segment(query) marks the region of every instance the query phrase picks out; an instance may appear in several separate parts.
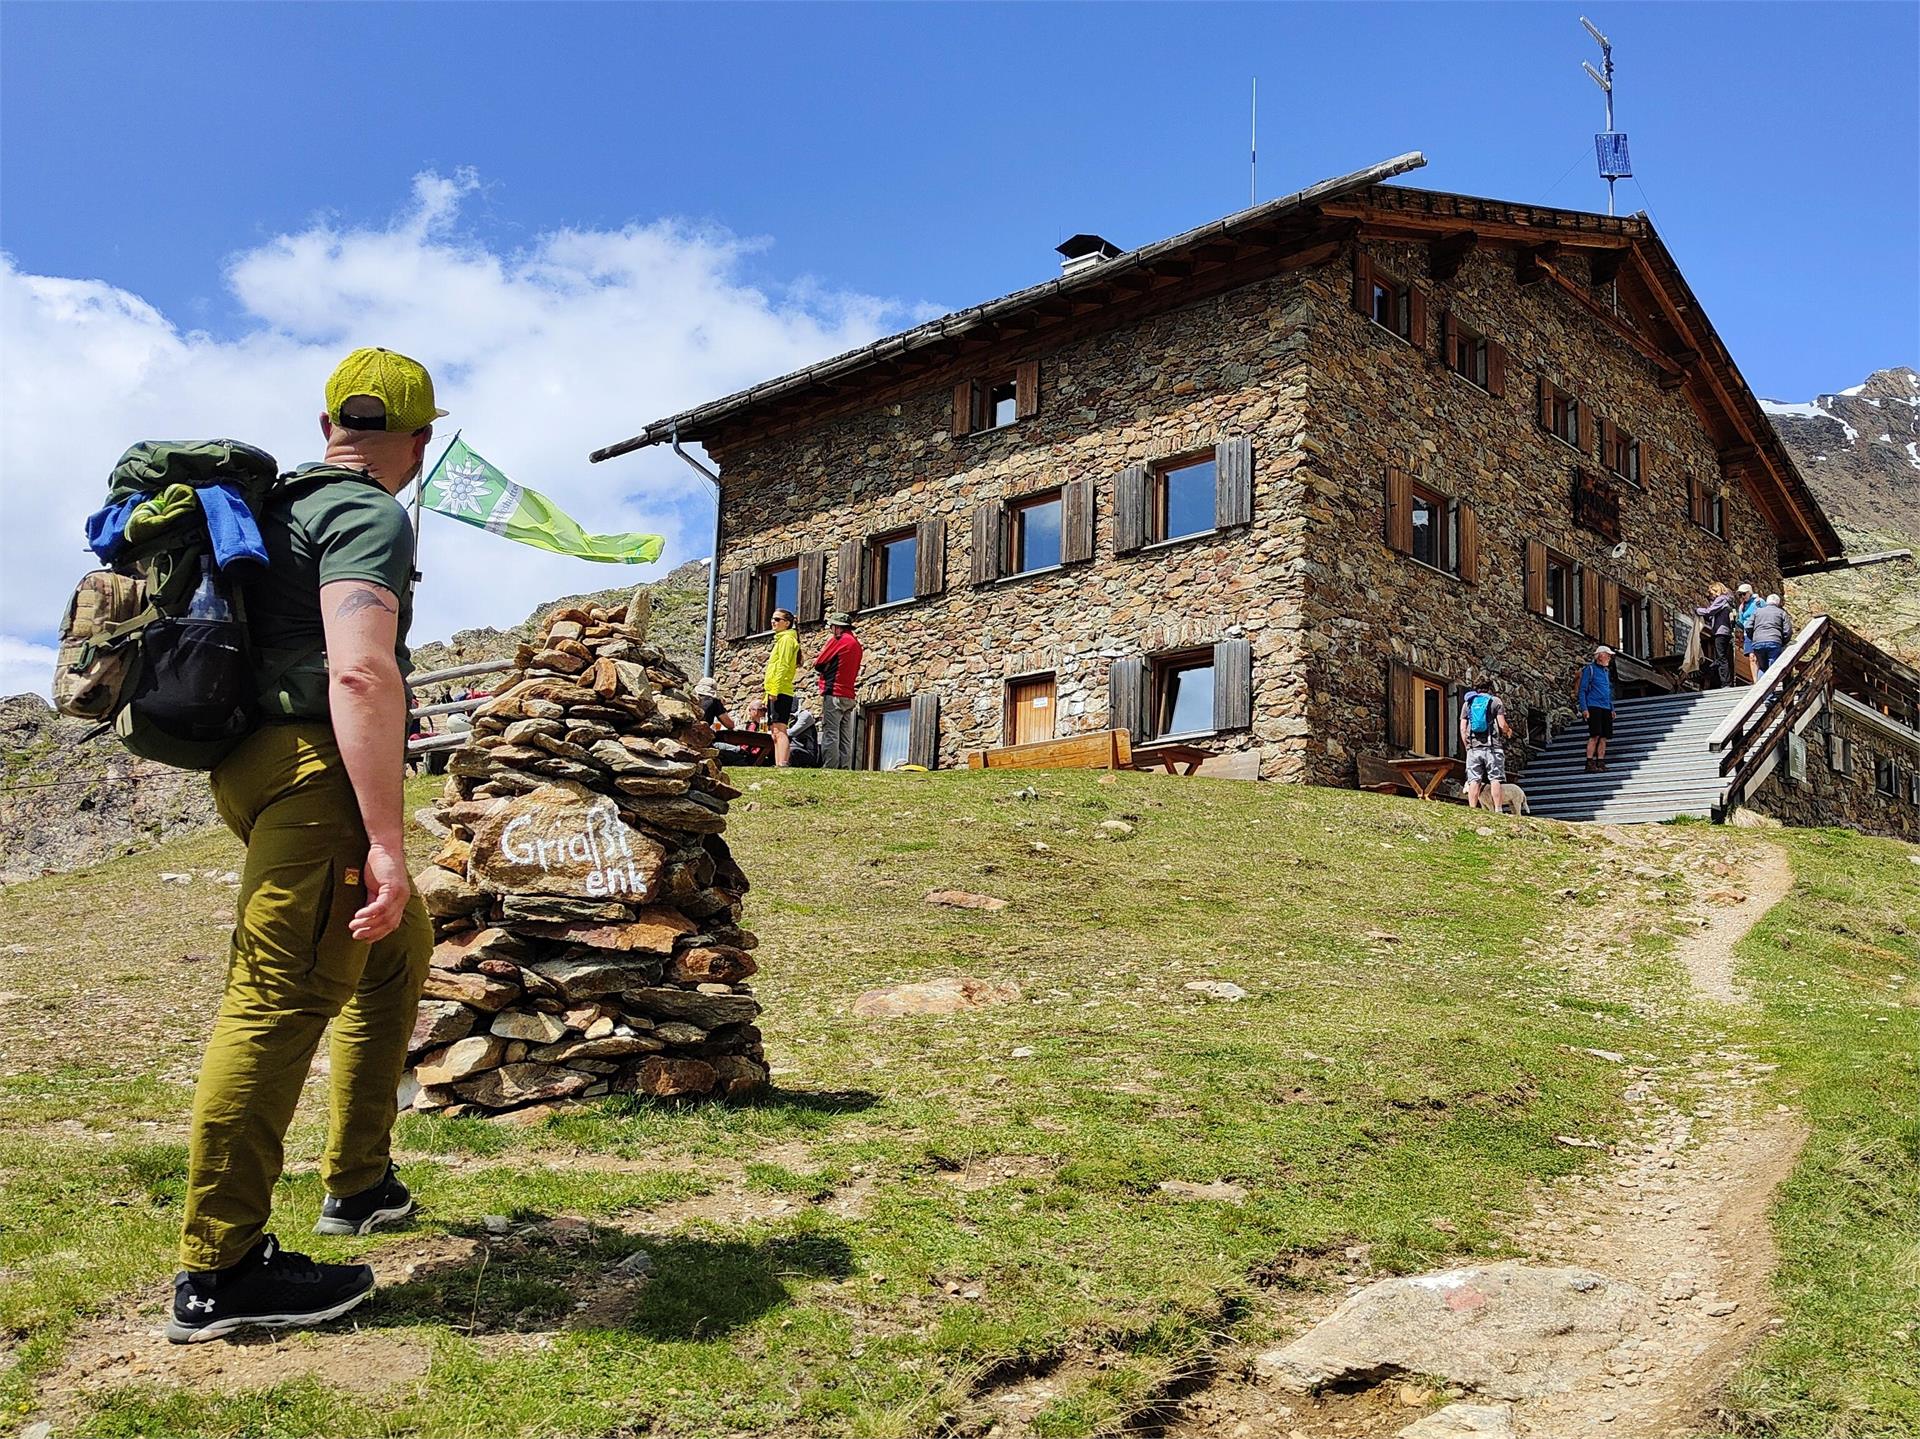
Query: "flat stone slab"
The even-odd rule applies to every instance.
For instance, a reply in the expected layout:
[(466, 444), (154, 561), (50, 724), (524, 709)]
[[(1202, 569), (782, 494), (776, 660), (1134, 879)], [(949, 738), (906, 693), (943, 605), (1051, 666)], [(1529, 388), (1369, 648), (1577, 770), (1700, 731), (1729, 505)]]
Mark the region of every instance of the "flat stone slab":
[(1019, 997), (1019, 988), (1009, 983), (997, 983), (975, 978), (963, 977), (904, 984), (867, 991), (858, 996), (853, 1005), (853, 1013), (859, 1017), (877, 1018), (951, 1014), (1012, 1001)]
[(1583, 1269), (1542, 1267), (1510, 1261), (1382, 1281), (1361, 1290), (1300, 1339), (1257, 1357), (1256, 1368), (1284, 1388), (1300, 1393), (1372, 1384), (1403, 1375), (1429, 1376), (1494, 1399), (1522, 1400), (1564, 1390), (1576, 1377), (1592, 1373), (1622, 1336), (1652, 1316), (1647, 1298), (1636, 1288)]
[(1513, 1409), (1507, 1404), (1455, 1403), (1448, 1406), (1411, 1424), (1398, 1432), (1396, 1439), (1518, 1439)]

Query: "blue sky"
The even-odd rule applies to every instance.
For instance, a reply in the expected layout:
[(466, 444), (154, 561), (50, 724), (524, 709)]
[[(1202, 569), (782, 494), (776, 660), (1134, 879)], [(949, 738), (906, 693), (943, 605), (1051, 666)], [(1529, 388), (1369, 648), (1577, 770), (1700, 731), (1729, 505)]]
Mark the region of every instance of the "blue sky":
[[(580, 469), (583, 453), (669, 411), (949, 307), (971, 304), (1054, 273), (1053, 243), (1082, 228), (1136, 246), (1246, 204), (1248, 78), (1260, 77), (1260, 197), (1418, 148), (1431, 162), (1407, 183), (1572, 207), (1605, 208), (1590, 149), (1602, 102), (1578, 63), (1597, 56), (1571, 5), (956, 5), (85, 4), (9, 3), (0, 14), (0, 238), (11, 276), (98, 283), (85, 296), (173, 347), (169, 384), (189, 385), (201, 361), (301, 343), (298, 384), (350, 330), (369, 264), (404, 270), (422, 246), (449, 297), (438, 310), (382, 294), (383, 337), (434, 354), (455, 389), (490, 361), (511, 369), (519, 332), (505, 318), (464, 347), (442, 344), (430, 316), (541, 312), (546, 348), (526, 353), (554, 404), (538, 440), (467, 409), (468, 439), (521, 478), (572, 502), (608, 497), (584, 522), (611, 530), (650, 520), (670, 534), (669, 560), (697, 553), (699, 494), (658, 468)], [(1641, 181), (1621, 184), (1621, 210), (1648, 208), (1756, 391), (1794, 400), (1855, 383), (1875, 367), (1920, 362), (1920, 5), (1594, 4), (1587, 10), (1619, 47), (1619, 127), (1629, 132)], [(608, 246), (645, 232), (647, 259), (559, 261), (578, 314), (596, 285), (644, 289), (629, 327), (594, 335), (581, 367), (651, 352), (657, 361), (578, 394), (548, 276), (559, 235)], [(8, 431), (37, 424), (20, 377), (41, 365), (15, 333), (6, 348)], [(305, 394), (283, 414), (232, 417), (248, 434), (291, 434), (314, 408)], [(0, 436), (9, 494), (39, 450)], [(45, 634), (13, 604), (0, 607), (0, 634)], [(120, 377), (125, 346), (90, 352), (93, 370)], [(127, 360), (142, 391), (166, 398), (166, 386)], [(670, 334), (658, 292), (678, 288)], [(33, 339), (57, 346), (65, 330), (49, 321)], [(131, 435), (101, 434), (106, 460)], [(40, 283), (36, 304), (73, 303)]]

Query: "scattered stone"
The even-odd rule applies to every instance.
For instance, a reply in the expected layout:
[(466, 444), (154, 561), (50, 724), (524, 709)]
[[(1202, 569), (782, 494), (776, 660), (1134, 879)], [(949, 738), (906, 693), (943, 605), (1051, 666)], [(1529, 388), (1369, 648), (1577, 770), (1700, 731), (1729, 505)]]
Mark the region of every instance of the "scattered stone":
[(1098, 829), (1118, 837), (1130, 836), (1135, 833), (1135, 827), (1126, 821), (1114, 819), (1099, 822)]
[(1739, 1306), (1737, 1301), (1716, 1301), (1702, 1306), (1702, 1312), (1711, 1317), (1725, 1317), (1735, 1312)]
[(1201, 1183), (1179, 1180), (1161, 1181), (1157, 1186), (1160, 1191), (1180, 1199), (1224, 1202), (1238, 1205), (1244, 1203), (1248, 1196), (1248, 1191), (1242, 1186), (1226, 1181), (1217, 1181)]
[(650, 1254), (643, 1250), (636, 1250), (609, 1266), (609, 1273), (625, 1278), (638, 1278), (650, 1275), (655, 1267)]
[(1699, 1281), (1697, 1276), (1689, 1272), (1677, 1271), (1667, 1275), (1663, 1281), (1660, 1292), (1660, 1298), (1667, 1301), (1678, 1302), (1693, 1298), (1699, 1291)]
[(1334, 1386), (1375, 1383), (1399, 1375), (1429, 1376), (1496, 1399), (1519, 1400), (1557, 1392), (1591, 1369), (1647, 1311), (1646, 1298), (1635, 1287), (1579, 1269), (1538, 1267), (1508, 1260), (1502, 1263), (1381, 1281), (1360, 1290), (1300, 1339), (1259, 1356), (1256, 1366), (1286, 1389), (1309, 1394)]
[(191, 873), (163, 872), (158, 876), (160, 883), (172, 885), (186, 885), (191, 883), (193, 877)]
[(510, 1232), (512, 1227), (510, 1219), (503, 1215), (485, 1215), (482, 1220), (483, 1227), (489, 1234), (504, 1235)]
[(924, 897), (926, 903), (938, 906), (995, 912), (1006, 908), (1007, 901), (997, 897), (955, 889), (937, 889), (928, 892)]
[(895, 985), (867, 991), (857, 997), (852, 1006), (856, 1017), (877, 1018), (950, 1014), (1016, 1001), (1019, 997), (1018, 987), (1009, 983), (962, 977)]
[(1183, 985), (1184, 990), (1202, 995), (1208, 998), (1229, 1002), (1237, 1002), (1246, 998), (1248, 992), (1236, 984), (1224, 981), (1191, 981)]
[(1513, 1439), (1518, 1434), (1512, 1406), (1504, 1404), (1455, 1403), (1419, 1420), (1399, 1431), (1395, 1439)]

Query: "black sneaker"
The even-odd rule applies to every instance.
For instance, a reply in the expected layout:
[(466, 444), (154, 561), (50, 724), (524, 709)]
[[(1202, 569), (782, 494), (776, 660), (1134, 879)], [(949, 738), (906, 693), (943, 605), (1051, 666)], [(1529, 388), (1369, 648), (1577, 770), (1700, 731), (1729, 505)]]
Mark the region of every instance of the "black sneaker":
[(305, 1256), (282, 1251), (273, 1235), (267, 1235), (240, 1262), (218, 1271), (186, 1271), (176, 1275), (172, 1321), (164, 1332), (172, 1343), (188, 1343), (219, 1338), (244, 1327), (292, 1327), (316, 1325), (336, 1318), (360, 1304), (374, 1288), (374, 1273), (369, 1265), (319, 1264)]
[(374, 1186), (358, 1194), (344, 1199), (329, 1195), (325, 1198), (320, 1216), (314, 1227), (314, 1233), (330, 1235), (365, 1235), (378, 1225), (405, 1217), (414, 1210), (414, 1202), (408, 1189), (398, 1178), (394, 1166), (390, 1163), (385, 1177)]

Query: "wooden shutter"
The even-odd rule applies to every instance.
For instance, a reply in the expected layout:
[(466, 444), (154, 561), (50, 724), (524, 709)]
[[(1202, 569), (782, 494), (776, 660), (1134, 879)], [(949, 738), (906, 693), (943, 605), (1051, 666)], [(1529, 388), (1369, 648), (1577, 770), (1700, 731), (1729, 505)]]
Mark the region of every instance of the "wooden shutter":
[(1590, 568), (1581, 566), (1581, 631), (1596, 642), (1602, 638), (1603, 632), (1600, 607), (1601, 595), (1601, 583), (1599, 574)]
[(1016, 368), (1016, 417), (1025, 418), (1037, 414), (1039, 407), (1039, 362), (1035, 360), (1021, 363)]
[(1451, 683), (1446, 687), (1444, 720), (1445, 732), (1442, 743), (1445, 754), (1456, 759), (1464, 759), (1464, 746), (1460, 733), (1460, 713), (1464, 690), (1459, 683)]
[(1115, 514), (1114, 545), (1116, 555), (1136, 552), (1147, 543), (1147, 520), (1152, 484), (1150, 472), (1144, 465), (1133, 465), (1122, 471), (1113, 481)]
[(1553, 432), (1553, 387), (1543, 374), (1537, 378), (1537, 420), (1539, 425), (1550, 432)]
[(1669, 615), (1666, 609), (1658, 600), (1649, 599), (1649, 640), (1650, 658), (1660, 658), (1673, 653)]
[(1385, 539), (1389, 548), (1400, 554), (1410, 554), (1412, 541), (1411, 504), (1411, 475), (1406, 469), (1389, 467), (1386, 477)]
[(916, 533), (915, 595), (922, 598), (938, 594), (945, 589), (946, 525), (945, 517), (934, 517), (918, 522)]
[(1146, 672), (1144, 659), (1136, 656), (1112, 659), (1109, 670), (1110, 714), (1109, 728), (1127, 731), (1132, 743), (1142, 743), (1148, 738), (1145, 728), (1146, 692)]
[(1252, 722), (1251, 673), (1251, 643), (1244, 638), (1218, 641), (1213, 648), (1214, 685), (1213, 694), (1213, 727), (1217, 730), (1248, 728)]
[(853, 614), (862, 608), (864, 597), (864, 545), (859, 538), (842, 541), (838, 551), (835, 574), (835, 601), (837, 608)]
[(1590, 455), (1594, 450), (1593, 419), (1589, 406), (1584, 402), (1576, 402), (1575, 416), (1578, 447), (1583, 455)]
[(723, 637), (728, 640), (741, 640), (749, 631), (749, 610), (752, 575), (750, 570), (734, 570), (725, 578)]
[(1618, 649), (1620, 642), (1618, 619), (1620, 598), (1618, 582), (1612, 579), (1604, 579), (1601, 584), (1599, 601), (1600, 619), (1595, 637), (1605, 644)]
[(922, 766), (929, 770), (937, 768), (939, 740), (938, 722), (939, 708), (939, 695), (937, 691), (927, 691), (912, 696), (909, 709), (909, 732), (907, 756), (908, 763)]
[(806, 551), (798, 557), (797, 574), (796, 622), (800, 624), (817, 623), (824, 617), (826, 551)]
[(976, 394), (977, 386), (975, 381), (967, 380), (959, 383), (954, 387), (951, 426), (951, 434), (958, 437), (972, 432), (977, 411)]
[(1537, 615), (1546, 615), (1546, 588), (1547, 552), (1544, 542), (1530, 539), (1525, 542), (1525, 568), (1524, 589), (1526, 609)]
[(1426, 299), (1423, 292), (1416, 286), (1409, 286), (1409, 341), (1417, 349), (1425, 351), (1428, 341), (1428, 324)]
[(1215, 447), (1216, 494), (1215, 527), (1220, 528), (1249, 524), (1252, 518), (1252, 484), (1253, 452), (1250, 438), (1242, 436), (1223, 439)]
[(1413, 676), (1410, 667), (1398, 661), (1389, 661), (1388, 670), (1386, 723), (1388, 744), (1395, 749), (1411, 750), (1413, 742)]
[(1689, 520), (1695, 524), (1703, 524), (1703, 502), (1704, 488), (1697, 477), (1690, 474), (1687, 481), (1687, 500)]
[(1061, 558), (1063, 564), (1091, 561), (1094, 551), (1094, 482), (1089, 479), (1070, 482), (1062, 487), (1062, 525)]
[(1611, 473), (1616, 469), (1617, 428), (1603, 415), (1595, 420), (1599, 443), (1599, 461), (1603, 469)]
[(1444, 366), (1452, 369), (1456, 345), (1456, 321), (1451, 309), (1441, 311), (1441, 359)]
[(1477, 583), (1479, 572), (1479, 543), (1476, 516), (1472, 505), (1460, 501), (1457, 505), (1459, 555), (1457, 573), (1467, 583)]
[(1364, 248), (1357, 246), (1355, 251), (1352, 299), (1354, 308), (1365, 317), (1372, 318), (1371, 291), (1373, 278), (1371, 260)]
[(1004, 507), (1001, 501), (989, 501), (975, 508), (972, 520), (970, 568), (970, 582), (976, 586), (993, 582), (1001, 576)]
[(1498, 397), (1505, 397), (1506, 391), (1507, 352), (1505, 347), (1489, 339), (1487, 343), (1487, 378), (1489, 394)]

